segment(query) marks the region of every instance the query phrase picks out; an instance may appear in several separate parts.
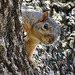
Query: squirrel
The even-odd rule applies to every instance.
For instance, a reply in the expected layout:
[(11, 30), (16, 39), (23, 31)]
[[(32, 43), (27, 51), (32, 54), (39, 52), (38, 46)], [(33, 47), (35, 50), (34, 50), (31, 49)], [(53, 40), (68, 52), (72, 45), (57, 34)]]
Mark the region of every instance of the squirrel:
[(41, 42), (47, 45), (53, 44), (60, 34), (60, 29), (58, 25), (53, 19), (48, 16), (48, 12), (44, 12), (44, 13), (34, 10), (27, 8), (27, 6), (22, 5), (21, 9), (22, 13), (22, 17), (24, 22), (23, 29), (23, 31), (27, 33), (27, 35), (25, 39), (26, 39), (26, 43), (25, 44), (26, 50), (30, 64), (31, 65), (33, 66), (33, 69), (37, 69), (38, 68), (36, 64), (34, 63), (32, 59), (32, 55), (35, 49), (36, 45), (40, 42)]

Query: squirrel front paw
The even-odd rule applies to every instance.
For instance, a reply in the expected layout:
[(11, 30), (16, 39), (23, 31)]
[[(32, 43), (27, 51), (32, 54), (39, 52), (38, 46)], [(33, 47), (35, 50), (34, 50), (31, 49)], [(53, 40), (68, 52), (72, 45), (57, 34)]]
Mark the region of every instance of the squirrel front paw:
[(33, 69), (39, 70), (38, 69), (38, 67), (36, 65), (33, 61), (34, 60), (29, 59), (29, 62)]

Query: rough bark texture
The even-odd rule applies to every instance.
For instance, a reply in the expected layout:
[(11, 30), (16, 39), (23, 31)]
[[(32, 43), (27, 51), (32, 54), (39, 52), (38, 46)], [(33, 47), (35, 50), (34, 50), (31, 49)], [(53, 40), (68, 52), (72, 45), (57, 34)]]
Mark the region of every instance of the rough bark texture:
[(1, 7), (0, 12), (0, 75), (24, 75), (22, 74), (27, 75), (34, 75), (32, 70), (31, 69), (29, 65), (25, 51), (25, 49), (23, 39), (23, 24), (21, 22), (21, 18), (20, 5), (22, 1), (23, 0), (0, 0), (0, 9)]
[(21, 0), (0, 0), (0, 33), (0, 75), (74, 75), (75, 73), (75, 1), (73, 0), (40, 0), (30, 0), (30, 1), (26, 3), (26, 5), (31, 6), (33, 6), (35, 10), (36, 9), (40, 11), (48, 11), (50, 12), (50, 16), (54, 18), (55, 22), (56, 20), (59, 24), (61, 28), (61, 33), (59, 43), (57, 43), (54, 47), (50, 46), (49, 48), (47, 45), (47, 47), (40, 44), (37, 46), (36, 51), (33, 56), (34, 59), (35, 57), (35, 61), (40, 68), (40, 70), (38, 71), (34, 71), (29, 65), (25, 51), (23, 37), (23, 27), (22, 23), (21, 16), (20, 8)]

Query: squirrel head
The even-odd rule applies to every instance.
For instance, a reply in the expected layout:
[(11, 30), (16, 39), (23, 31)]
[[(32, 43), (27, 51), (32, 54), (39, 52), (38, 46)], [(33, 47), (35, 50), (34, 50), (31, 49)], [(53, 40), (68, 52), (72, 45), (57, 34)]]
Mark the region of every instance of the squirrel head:
[[(52, 18), (48, 17), (48, 13), (46, 12), (45, 12), (40, 19), (38, 23), (36, 23), (33, 27), (33, 32), (34, 36), (36, 36), (42, 43), (47, 44), (48, 44), (48, 45), (53, 43), (53, 42), (57, 40), (57, 39), (60, 34), (60, 29), (58, 25)], [(35, 32), (35, 30), (36, 30), (36, 31)]]

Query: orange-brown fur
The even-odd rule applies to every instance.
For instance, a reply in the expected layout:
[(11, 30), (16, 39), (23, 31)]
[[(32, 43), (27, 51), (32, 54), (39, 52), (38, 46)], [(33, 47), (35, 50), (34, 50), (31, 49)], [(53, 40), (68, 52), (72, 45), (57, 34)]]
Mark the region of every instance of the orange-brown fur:
[[(36, 69), (37, 67), (35, 63), (34, 63), (32, 59), (32, 55), (35, 49), (35, 47), (37, 44), (37, 43), (41, 41), (42, 43), (47, 44), (51, 44), (56, 40), (59, 35), (60, 31), (59, 27), (54, 20), (49, 17), (48, 16), (48, 12), (43, 13), (36, 11), (34, 11), (30, 9), (25, 9), (25, 7), (23, 7), (22, 10), (22, 14), (24, 23), (23, 28), (24, 32), (28, 33), (27, 34), (27, 36), (25, 36), (29, 39), (26, 40), (26, 45), (25, 43), (26, 50), (28, 57), (29, 60), (31, 65), (33, 65), (33, 68)], [(47, 29), (43, 27), (47, 24), (48, 25), (48, 29)]]

